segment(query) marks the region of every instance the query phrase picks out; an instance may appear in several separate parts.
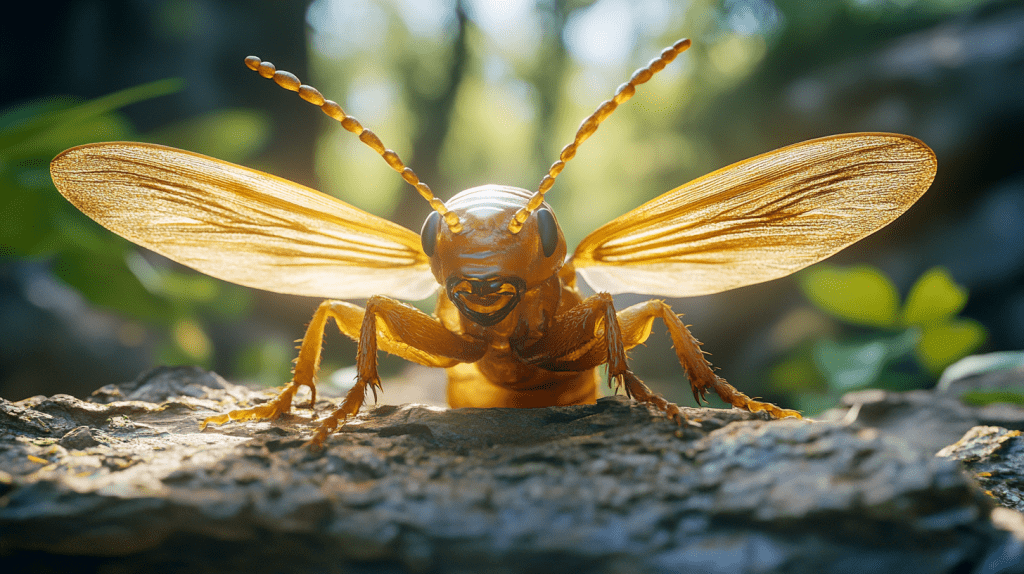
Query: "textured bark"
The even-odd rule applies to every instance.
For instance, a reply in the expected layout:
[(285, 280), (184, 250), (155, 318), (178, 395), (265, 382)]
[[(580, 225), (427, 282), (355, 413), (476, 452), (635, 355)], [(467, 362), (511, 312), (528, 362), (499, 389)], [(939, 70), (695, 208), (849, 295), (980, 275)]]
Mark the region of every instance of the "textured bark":
[[(370, 408), (328, 440), (325, 450), (313, 453), (303, 445), (315, 424), (306, 408), (273, 422), (235, 423), (199, 432), (198, 422), (214, 412), (266, 400), (273, 395), (236, 386), (196, 368), (155, 370), (132, 384), (104, 387), (87, 402), (63, 394), (0, 404), (0, 556), (32, 565), (35, 571), (117, 571), (556, 572), (983, 572), (1020, 571), (1024, 550), (1017, 538), (991, 522), (992, 501), (953, 460), (859, 422), (768, 421), (740, 410), (682, 409), (692, 424), (681, 428), (624, 397), (602, 398), (596, 405), (534, 409), (442, 409), (411, 405)], [(317, 406), (322, 414), (337, 400), (324, 398)]]

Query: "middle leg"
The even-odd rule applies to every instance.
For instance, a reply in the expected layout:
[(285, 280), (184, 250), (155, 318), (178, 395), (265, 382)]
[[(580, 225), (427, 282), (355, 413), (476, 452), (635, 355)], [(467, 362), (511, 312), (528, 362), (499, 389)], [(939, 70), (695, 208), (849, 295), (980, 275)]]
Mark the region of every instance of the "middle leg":
[[(679, 424), (684, 420), (679, 408), (650, 389), (629, 369), (626, 350), (645, 340), (650, 330), (650, 321), (645, 325), (640, 325), (645, 332), (639, 333), (634, 322), (622, 323), (615, 309), (612, 297), (607, 293), (600, 293), (586, 299), (562, 314), (556, 316), (543, 336), (527, 347), (516, 351), (521, 360), (542, 368), (554, 371), (584, 371), (604, 364), (608, 365), (609, 386), (623, 388), (627, 396), (641, 402), (653, 405)], [(623, 329), (628, 325), (630, 330)]]
[(799, 412), (752, 399), (715, 374), (698, 342), (668, 305), (659, 300), (653, 300), (616, 312), (610, 294), (601, 293), (585, 300), (556, 318), (543, 337), (528, 347), (517, 352), (524, 361), (551, 370), (582, 370), (607, 363), (610, 382), (623, 387), (627, 395), (641, 402), (651, 403), (678, 422), (683, 419), (678, 407), (652, 391), (628, 369), (626, 351), (645, 341), (649, 336), (654, 320), (659, 318), (666, 324), (678, 358), (691, 383), (691, 387), (698, 404), (710, 389), (729, 404), (752, 412), (765, 411), (775, 418), (790, 417), (800, 418)]

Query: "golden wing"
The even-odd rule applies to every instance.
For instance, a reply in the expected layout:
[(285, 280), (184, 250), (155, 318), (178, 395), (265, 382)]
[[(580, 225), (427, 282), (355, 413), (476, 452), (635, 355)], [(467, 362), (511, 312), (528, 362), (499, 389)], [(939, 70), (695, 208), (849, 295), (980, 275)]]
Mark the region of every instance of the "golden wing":
[(909, 136), (879, 133), (843, 134), (807, 141), (754, 157), (706, 175), (658, 197), (594, 231), (579, 244), (572, 259), (581, 276), (595, 289), (615, 293), (627, 292), (678, 297), (708, 294), (782, 277), (825, 258), (890, 223), (912, 205), (930, 186), (938, 166), (933, 152), (925, 144)]
[(189, 152), (152, 144), (113, 142), (80, 146), (65, 151), (51, 162), (51, 174), (57, 189), (76, 207), (103, 226), (137, 244), (211, 276), (242, 285), (282, 293), (329, 298), (363, 298), (379, 294), (414, 300), (428, 297), (438, 286), (429, 269), (429, 259), (422, 251), (418, 234), (316, 191), (278, 177)]

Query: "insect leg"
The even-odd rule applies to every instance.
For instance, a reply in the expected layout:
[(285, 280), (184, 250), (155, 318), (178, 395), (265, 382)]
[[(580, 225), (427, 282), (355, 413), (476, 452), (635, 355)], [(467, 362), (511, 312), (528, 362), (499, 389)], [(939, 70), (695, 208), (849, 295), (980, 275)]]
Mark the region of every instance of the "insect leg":
[(679, 423), (683, 419), (678, 407), (652, 391), (628, 369), (626, 351), (645, 341), (649, 336), (654, 320), (660, 318), (667, 326), (679, 360), (691, 382), (691, 387), (698, 402), (710, 389), (730, 404), (753, 412), (766, 411), (774, 417), (800, 417), (798, 412), (751, 399), (714, 373), (700, 348), (700, 344), (669, 306), (660, 300), (647, 301), (616, 313), (611, 296), (602, 292), (557, 316), (543, 337), (516, 353), (526, 362), (554, 371), (574, 370), (581, 371), (607, 362), (610, 380), (623, 387), (627, 395), (641, 402), (651, 403)]
[(357, 382), (347, 394), (341, 406), (328, 416), (314, 432), (310, 445), (320, 447), (328, 435), (334, 431), (341, 422), (357, 413), (364, 400), (367, 387), (375, 394), (381, 386), (377, 370), (377, 356), (378, 344), (384, 350), (420, 364), (439, 367), (449, 367), (462, 362), (475, 362), (483, 356), (487, 348), (486, 342), (450, 332), (434, 317), (396, 300), (380, 296), (373, 296), (367, 302), (366, 308), (359, 319), (358, 336), (355, 331), (356, 317), (350, 310), (356, 306), (341, 302), (342, 306), (334, 316), (342, 332), (358, 341), (357, 362)]
[(628, 396), (638, 401), (652, 404), (678, 423), (682, 423), (683, 417), (678, 407), (649, 389), (628, 367), (626, 350), (645, 340), (654, 317), (647, 318), (646, 324), (635, 321), (628, 323), (629, 329), (620, 320), (620, 314), (616, 313), (612, 297), (607, 293), (599, 293), (583, 301), (574, 307), (555, 317), (544, 336), (523, 349), (517, 349), (517, 355), (526, 362), (552, 371), (583, 371), (607, 363), (608, 367), (609, 385), (614, 381), (616, 388), (623, 387)]
[(762, 402), (752, 399), (715, 374), (710, 364), (704, 356), (700, 342), (695, 339), (680, 319), (667, 304), (659, 300), (652, 300), (628, 308), (618, 313), (618, 320), (622, 327), (623, 337), (627, 349), (643, 342), (650, 333), (652, 323), (655, 318), (661, 318), (667, 327), (678, 358), (689, 380), (695, 398), (699, 404), (709, 390), (713, 391), (724, 401), (732, 405), (752, 412), (765, 411), (775, 418), (789, 417), (802, 418), (797, 411), (780, 408), (770, 403)]
[(206, 418), (199, 427), (203, 430), (209, 424), (223, 424), (233, 420), (249, 420), (268, 419), (273, 420), (290, 410), (292, 401), (298, 390), (303, 386), (308, 386), (311, 391), (310, 406), (314, 405), (316, 400), (315, 376), (319, 366), (324, 331), (327, 320), (330, 316), (338, 317), (332, 313), (332, 304), (341, 302), (325, 301), (318, 308), (310, 322), (303, 338), (293, 372), (293, 379), (272, 401), (252, 408), (233, 410), (227, 413)]
[[(202, 428), (209, 424), (223, 424), (233, 420), (275, 419), (290, 410), (292, 401), (299, 388), (307, 385), (311, 390), (311, 405), (316, 403), (315, 377), (319, 367), (324, 333), (328, 319), (333, 318), (342, 333), (356, 341), (362, 341), (361, 330), (365, 322), (366, 310), (348, 302), (328, 300), (321, 303), (309, 324), (301, 344), (293, 373), (293, 379), (272, 401), (252, 408), (235, 410), (203, 420)], [(459, 362), (462, 355), (454, 354), (451, 338), (457, 339), (463, 349), (472, 349), (475, 342), (471, 340), (464, 340), (446, 330), (436, 319), (400, 302), (390, 300), (402, 316), (414, 315), (417, 320), (412, 322), (420, 334), (425, 330), (430, 332), (430, 336), (422, 337), (396, 335), (397, 329), (393, 323), (384, 322), (380, 346), (385, 351), (411, 361), (428, 366), (439, 367), (449, 367)], [(362, 403), (363, 386), (358, 384), (349, 392), (354, 402), (359, 394), (358, 405)], [(374, 353), (373, 360), (374, 376), (376, 372), (376, 357)], [(423, 323), (432, 324), (436, 329), (425, 328)], [(376, 347), (377, 339), (374, 335), (372, 344)], [(445, 338), (434, 330), (444, 331)]]

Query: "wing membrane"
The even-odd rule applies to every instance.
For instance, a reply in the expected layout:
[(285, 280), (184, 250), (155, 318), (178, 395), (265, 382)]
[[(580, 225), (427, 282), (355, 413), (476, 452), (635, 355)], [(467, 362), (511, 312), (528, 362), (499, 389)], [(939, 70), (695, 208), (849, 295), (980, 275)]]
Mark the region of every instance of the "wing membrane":
[(933, 152), (919, 140), (903, 135), (862, 133), (839, 135), (803, 142), (740, 162), (697, 179), (656, 198), (594, 231), (580, 243), (572, 259), (583, 278), (596, 289), (613, 293), (626, 292), (682, 297), (714, 293), (784, 276), (823, 259), (888, 224), (909, 208), (930, 187), (937, 165)]
[(367, 213), (327, 195), (286, 180), (201, 155), (152, 144), (114, 142), (80, 146), (64, 152), (51, 162), (51, 174), (57, 188), (72, 204), (105, 227), (131, 241), (209, 275), (246, 286), (282, 293), (330, 298), (363, 298), (378, 294), (407, 299), (423, 299), (437, 288), (417, 234), (396, 224)]

